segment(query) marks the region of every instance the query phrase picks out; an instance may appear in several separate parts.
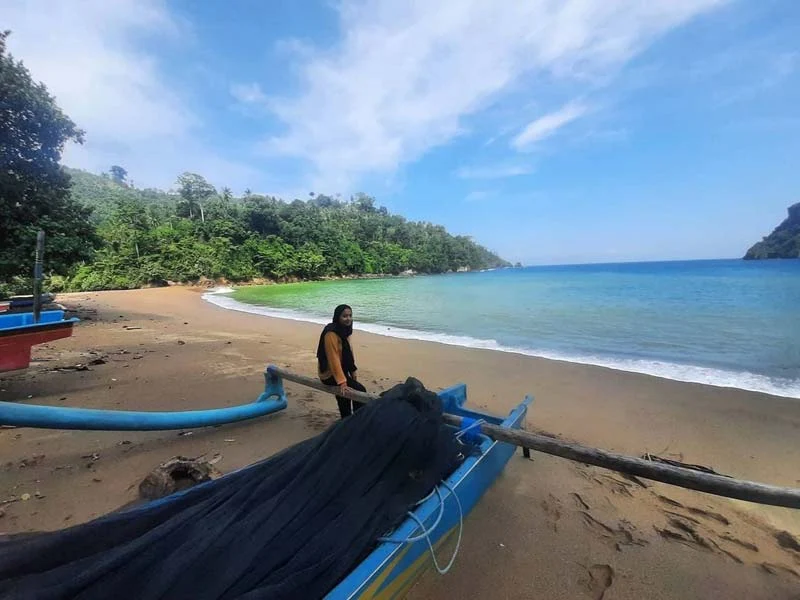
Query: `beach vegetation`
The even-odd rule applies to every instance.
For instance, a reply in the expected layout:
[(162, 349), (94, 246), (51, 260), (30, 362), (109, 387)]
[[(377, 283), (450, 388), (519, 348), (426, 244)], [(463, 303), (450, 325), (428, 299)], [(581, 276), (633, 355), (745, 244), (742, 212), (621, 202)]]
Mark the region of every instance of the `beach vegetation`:
[(113, 164), (101, 175), (61, 166), (62, 153), (67, 143), (83, 143), (85, 133), (63, 113), (43, 83), (35, 82), (24, 64), (5, 51), (8, 32), (0, 32), (0, 271), (0, 295), (29, 291), (38, 229), (46, 232), (45, 270), (48, 288), (56, 291), (122, 289), (206, 280), (248, 281), (257, 280), (285, 281), (349, 276), (447, 272), (505, 266), (506, 262), (468, 237), (452, 235), (441, 226), (408, 220), (381, 207), (370, 195), (356, 194), (347, 199), (312, 192), (307, 199), (289, 201), (248, 191), (237, 198), (228, 186), (217, 189), (199, 173), (185, 172), (177, 176), (172, 190), (137, 187), (125, 165)]

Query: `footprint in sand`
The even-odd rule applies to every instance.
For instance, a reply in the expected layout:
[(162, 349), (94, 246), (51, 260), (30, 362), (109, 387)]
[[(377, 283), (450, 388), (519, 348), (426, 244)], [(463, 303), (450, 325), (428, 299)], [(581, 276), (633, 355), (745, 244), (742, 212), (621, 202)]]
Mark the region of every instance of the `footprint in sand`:
[(616, 476), (601, 472), (581, 466), (576, 466), (577, 473), (587, 480), (608, 489), (613, 494), (633, 498), (635, 489), (647, 489), (648, 485), (638, 478), (631, 476)]
[(615, 573), (612, 567), (606, 564), (594, 564), (586, 569), (586, 574), (581, 578), (580, 582), (584, 587), (589, 597), (593, 600), (603, 600), (606, 592), (612, 585)]
[(784, 574), (793, 576), (796, 578), (800, 579), (800, 573), (790, 568), (785, 566), (767, 563), (761, 563), (761, 568), (766, 572), (772, 575)]
[[(683, 509), (694, 515), (700, 516), (717, 522), (724, 525), (730, 525), (729, 519), (720, 513), (690, 506), (686, 506), (675, 500), (659, 494), (655, 494), (656, 498), (663, 503), (673, 507)], [(689, 517), (685, 515), (680, 515), (688, 519)], [(694, 518), (689, 520), (697, 522)]]
[(740, 557), (722, 547), (710, 537), (702, 537), (697, 528), (699, 521), (674, 513), (670, 513), (676, 516), (668, 517), (668, 526), (662, 529), (656, 526), (653, 527), (659, 535), (666, 540), (675, 541), (694, 548), (724, 555), (739, 564), (745, 563)]
[(780, 547), (797, 552), (800, 552), (800, 542), (792, 536), (792, 534), (787, 531), (782, 531), (775, 534), (775, 538)]
[(314, 393), (309, 391), (310, 392), (305, 392), (301, 398), (297, 399), (301, 402), (311, 402), (315, 401), (315, 397)]
[(588, 504), (578, 492), (574, 492), (569, 495), (571, 495), (578, 509), (587, 511), (590, 510), (590, 506)]
[(307, 414), (301, 416), (308, 427), (315, 431), (323, 431), (329, 428), (337, 420), (336, 416), (331, 414), (320, 411), (312, 411)]
[(552, 494), (548, 494), (548, 498), (541, 501), (541, 505), (546, 514), (551, 518), (551, 525), (556, 533), (558, 530), (558, 521), (560, 520), (562, 512), (562, 502)]
[(640, 538), (635, 535), (636, 529), (633, 525), (626, 521), (621, 521), (613, 527), (595, 518), (586, 511), (580, 511), (583, 519), (584, 525), (598, 537), (606, 541), (617, 551), (621, 552), (623, 546), (645, 546), (649, 543), (644, 539)]

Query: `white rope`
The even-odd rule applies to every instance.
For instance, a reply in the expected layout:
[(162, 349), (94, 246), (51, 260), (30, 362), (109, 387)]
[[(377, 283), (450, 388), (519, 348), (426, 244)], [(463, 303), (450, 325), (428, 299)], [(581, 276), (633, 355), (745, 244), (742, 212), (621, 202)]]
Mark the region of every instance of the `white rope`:
[(411, 536), (404, 538), (380, 537), (377, 541), (396, 543), (400, 544), (416, 542), (425, 538), (438, 526), (442, 519), (444, 514), (444, 501), (439, 488), (438, 486), (425, 498), (416, 504), (418, 505), (425, 501), (435, 493), (439, 499), (439, 512), (435, 521), (427, 531), (425, 526), (416, 516), (411, 510), (406, 514), (417, 522), (422, 529), (422, 533), (415, 536)]
[[(449, 490), (457, 505), (459, 513), (459, 532), (455, 547), (451, 558), (446, 567), (442, 568), (438, 563), (432, 543), (429, 535), (425, 536), (434, 565), (437, 571), (442, 575), (446, 574), (453, 565), (459, 552), (463, 529), (463, 510), (459, 499), (453, 488), (445, 481), (440, 482)], [(412, 512), (411, 517), (421, 526), (423, 526), (420, 520)]]
[(483, 424), (487, 423), (483, 418), (479, 418), (465, 427), (459, 430), (455, 435), (456, 439), (460, 441), (462, 436), (471, 430), (477, 427), (478, 429)]
[(438, 486), (434, 488), (434, 492), (428, 495), (423, 501), (428, 498), (435, 492), (439, 498), (440, 504), (440, 510), (436, 520), (432, 526), (426, 529), (424, 524), (413, 512), (409, 511), (408, 516), (414, 520), (423, 532), (420, 534), (402, 539), (386, 537), (379, 538), (379, 541), (401, 544), (410, 543), (426, 538), (435, 569), (442, 575), (447, 573), (453, 565), (459, 552), (463, 529), (463, 509), (459, 498), (455, 491), (444, 479), (440, 484), (448, 489), (457, 506), (459, 514), (459, 532), (455, 547), (451, 558), (447, 565), (443, 568), (439, 565), (430, 536), (431, 532), (436, 528), (442, 519), (444, 512), (444, 499)]

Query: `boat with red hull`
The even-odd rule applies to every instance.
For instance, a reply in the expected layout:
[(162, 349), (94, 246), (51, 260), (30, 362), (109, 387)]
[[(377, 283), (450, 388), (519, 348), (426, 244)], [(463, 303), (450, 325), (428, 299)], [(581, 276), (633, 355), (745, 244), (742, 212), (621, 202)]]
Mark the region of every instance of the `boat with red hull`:
[(63, 310), (42, 311), (38, 322), (34, 322), (34, 314), (29, 312), (22, 313), (0, 314), (0, 372), (4, 372), (27, 368), (30, 364), (32, 346), (72, 336), (73, 325), (78, 322), (77, 318), (65, 319)]

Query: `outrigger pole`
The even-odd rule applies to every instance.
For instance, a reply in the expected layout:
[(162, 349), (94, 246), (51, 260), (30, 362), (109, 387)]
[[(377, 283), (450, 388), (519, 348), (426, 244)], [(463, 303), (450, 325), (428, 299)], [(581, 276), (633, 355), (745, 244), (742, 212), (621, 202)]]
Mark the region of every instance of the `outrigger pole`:
[(41, 229), (37, 234), (34, 269), (33, 272), (33, 323), (36, 324), (40, 322), (41, 308), (41, 296), (43, 273), (43, 261), (45, 242), (45, 232)]
[[(547, 436), (518, 429), (507, 429), (488, 423), (471, 423), (474, 427), (491, 439), (575, 461), (608, 469), (629, 475), (712, 494), (756, 503), (800, 509), (800, 489), (774, 486), (751, 481), (741, 480), (688, 468), (659, 463), (639, 458), (622, 455)], [(338, 388), (326, 385), (317, 380), (270, 366), (268, 372), (283, 379), (334, 395), (338, 393)], [(369, 402), (379, 396), (351, 390), (350, 397), (355, 400)], [(466, 425), (461, 417), (444, 413), (444, 422), (457, 427)]]

